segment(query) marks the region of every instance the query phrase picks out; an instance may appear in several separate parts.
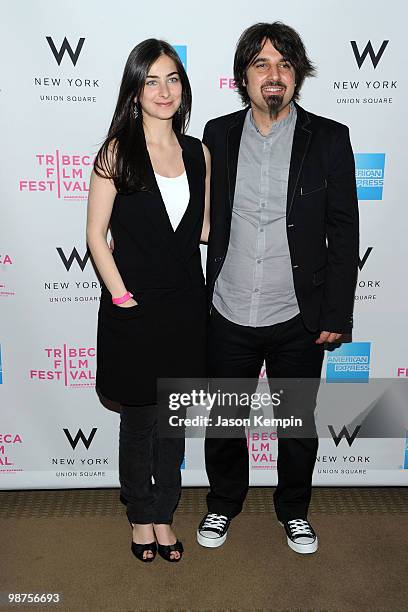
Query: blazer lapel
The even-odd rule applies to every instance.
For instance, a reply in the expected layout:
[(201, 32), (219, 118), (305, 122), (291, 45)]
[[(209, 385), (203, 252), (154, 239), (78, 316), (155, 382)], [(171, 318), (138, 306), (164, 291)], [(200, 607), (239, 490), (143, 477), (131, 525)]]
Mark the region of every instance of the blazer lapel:
[(294, 133), (288, 180), (287, 199), (287, 218), (288, 218), (292, 209), (295, 193), (304, 161), (308, 148), (312, 134), (312, 132), (309, 128), (310, 120), (307, 112), (296, 104), (297, 115), (297, 119)]
[(199, 203), (195, 202), (196, 194), (198, 188), (200, 177), (200, 169), (198, 165), (198, 161), (190, 149), (183, 134), (177, 131), (175, 132), (182, 150), (183, 161), (189, 186), (190, 197), (188, 205), (180, 222), (174, 232), (175, 235), (183, 233), (184, 229), (188, 229), (188, 235), (191, 235), (196, 223), (200, 221), (202, 214)]
[(233, 204), (236, 181), (238, 160), (240, 144), (243, 128), (245, 118), (249, 108), (249, 107), (238, 113), (233, 124), (229, 127), (227, 134), (227, 167), (228, 179), (229, 199), (231, 208), (232, 210)]

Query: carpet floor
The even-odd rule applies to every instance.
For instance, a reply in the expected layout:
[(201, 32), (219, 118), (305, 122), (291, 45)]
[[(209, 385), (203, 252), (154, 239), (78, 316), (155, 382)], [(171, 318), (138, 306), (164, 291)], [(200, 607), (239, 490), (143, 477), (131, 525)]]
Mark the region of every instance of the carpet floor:
[[(298, 555), (288, 548), (283, 530), (270, 510), (272, 489), (250, 489), (245, 511), (232, 522), (226, 544), (218, 549), (204, 549), (194, 540), (197, 524), (205, 507), (205, 490), (186, 488), (173, 525), (186, 550), (181, 563), (171, 565), (158, 557), (152, 564), (142, 564), (130, 554), (130, 530), (116, 490), (27, 491), (0, 492), (1, 511), (0, 516), (1, 543), (0, 588), (3, 597), (0, 610), (14, 610), (28, 606), (11, 606), (5, 602), (5, 593), (61, 593), (63, 602), (52, 608), (67, 612), (221, 611), (338, 612), (404, 612), (408, 610), (407, 562), (408, 490), (401, 488), (367, 489), (315, 488), (310, 520), (318, 533), (320, 544), (318, 552), (312, 555)], [(47, 609), (52, 607), (38, 604), (36, 609)]]

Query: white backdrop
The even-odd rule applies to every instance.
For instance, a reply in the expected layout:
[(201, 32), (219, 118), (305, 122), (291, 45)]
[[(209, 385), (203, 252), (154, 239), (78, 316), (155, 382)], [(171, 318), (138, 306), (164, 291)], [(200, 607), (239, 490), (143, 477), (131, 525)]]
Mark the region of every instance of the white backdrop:
[[(90, 262), (86, 258), (85, 227), (87, 190), (92, 161), (110, 123), (126, 58), (137, 42), (149, 37), (164, 38), (177, 47), (185, 58), (193, 92), (193, 112), (189, 134), (200, 137), (206, 120), (241, 108), (231, 82), (234, 47), (242, 30), (255, 22), (280, 20), (299, 30), (319, 75), (304, 84), (301, 104), (310, 111), (348, 124), (357, 161), (361, 220), (361, 269), (356, 299), (354, 343), (336, 353), (348, 364), (363, 364), (357, 371), (350, 367), (351, 376), (401, 378), (408, 377), (406, 306), (407, 213), (403, 188), (407, 166), (403, 112), (407, 100), (405, 26), (408, 14), (403, 0), (384, 3), (379, 0), (307, 0), (293, 0), (278, 8), (257, 8), (245, 0), (200, 3), (156, 1), (153, 6), (125, 1), (75, 0), (65, 3), (53, 0), (1, 1), (0, 37), (2, 62), (0, 87), (2, 150), (1, 176), (0, 313), (0, 488), (95, 487), (117, 485), (118, 415), (101, 406), (94, 390), (96, 318), (100, 289)], [(315, 473), (315, 484), (407, 484), (408, 466), (405, 430), (398, 439), (370, 440), (357, 437), (353, 440), (322, 438)], [(257, 440), (256, 431), (250, 442), (252, 484), (276, 484), (276, 439)], [(206, 484), (201, 438), (188, 440), (182, 481), (189, 485)], [(340, 376), (335, 364), (327, 364), (332, 377)]]

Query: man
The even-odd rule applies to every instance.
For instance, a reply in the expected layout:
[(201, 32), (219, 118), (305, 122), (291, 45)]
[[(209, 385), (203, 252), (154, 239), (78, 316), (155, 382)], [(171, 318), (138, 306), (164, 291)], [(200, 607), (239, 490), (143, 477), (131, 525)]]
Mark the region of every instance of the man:
[[(245, 109), (210, 121), (206, 125), (203, 139), (211, 154), (211, 226), (207, 262), (207, 279), (210, 300), (209, 369), (211, 378), (240, 378), (257, 379), (264, 360), (268, 378), (320, 380), (325, 343), (339, 342), (342, 334), (351, 332), (358, 259), (358, 204), (356, 194), (354, 160), (347, 127), (336, 122), (307, 112), (296, 103), (304, 80), (315, 73), (299, 35), (291, 28), (279, 22), (270, 24), (262, 23), (249, 27), (239, 39), (234, 59), (234, 79)], [(245, 436), (215, 438), (207, 433), (205, 449), (210, 491), (207, 497), (208, 512), (199, 525), (197, 536), (200, 545), (216, 548), (225, 542), (230, 522), (241, 510), (249, 485), (248, 451)], [(299, 554), (317, 551), (317, 536), (307, 519), (312, 479), (318, 444), (316, 435), (299, 437), (293, 436), (278, 439), (278, 484), (274, 496), (275, 511), (286, 532), (288, 545)], [(315, 390), (296, 403), (296, 412), (315, 433), (314, 416), (318, 381)]]

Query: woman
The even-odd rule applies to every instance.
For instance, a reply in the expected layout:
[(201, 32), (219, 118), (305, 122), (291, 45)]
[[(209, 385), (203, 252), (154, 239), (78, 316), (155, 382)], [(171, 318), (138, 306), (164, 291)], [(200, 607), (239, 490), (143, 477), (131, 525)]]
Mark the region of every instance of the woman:
[[(180, 467), (184, 456), (184, 439), (160, 437), (157, 426), (156, 378), (189, 378), (205, 376), (205, 289), (199, 246), (208, 236), (208, 216), (209, 153), (197, 139), (184, 135), (191, 111), (191, 90), (187, 75), (175, 50), (165, 41), (149, 39), (136, 46), (130, 54), (125, 67), (116, 107), (108, 135), (97, 156), (91, 179), (88, 208), (87, 241), (103, 283), (98, 322), (96, 386), (102, 395), (121, 404), (119, 451), (119, 471), (122, 499), (126, 499), (128, 519), (133, 529), (132, 552), (143, 562), (152, 562), (157, 552), (168, 561), (176, 562), (181, 559), (183, 547), (171, 528), (172, 519), (181, 491)], [(115, 241), (113, 254), (106, 243), (108, 226)]]

